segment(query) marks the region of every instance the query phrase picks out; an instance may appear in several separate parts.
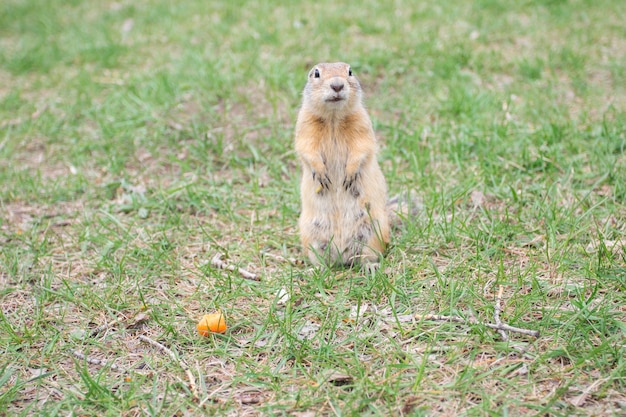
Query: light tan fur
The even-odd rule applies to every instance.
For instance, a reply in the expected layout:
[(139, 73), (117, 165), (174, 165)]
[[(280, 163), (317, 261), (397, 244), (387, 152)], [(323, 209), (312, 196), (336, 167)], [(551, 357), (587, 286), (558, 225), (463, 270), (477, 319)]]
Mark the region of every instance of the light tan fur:
[(361, 264), (368, 269), (375, 269), (389, 241), (389, 226), (386, 183), (377, 161), (378, 147), (370, 119), (362, 103), (361, 87), (356, 77), (352, 75), (349, 65), (344, 63), (321, 63), (311, 69), (303, 94), (302, 106), (297, 119), (295, 135), (295, 148), (302, 165), (301, 195), (302, 209), (299, 221), (301, 240), (305, 253), (313, 264), (338, 265), (350, 265)]

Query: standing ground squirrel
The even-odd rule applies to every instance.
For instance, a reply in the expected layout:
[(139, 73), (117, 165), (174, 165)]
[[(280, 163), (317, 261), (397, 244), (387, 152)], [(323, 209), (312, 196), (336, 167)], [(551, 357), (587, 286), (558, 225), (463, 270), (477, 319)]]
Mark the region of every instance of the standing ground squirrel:
[(389, 241), (389, 222), (387, 208), (387, 189), (384, 177), (377, 162), (378, 147), (370, 119), (362, 103), (362, 90), (349, 65), (344, 63), (320, 63), (311, 69), (303, 94), (302, 106), (298, 115), (295, 134), (295, 148), (302, 164), (301, 196), (302, 209), (299, 221), (301, 240), (305, 253), (313, 264), (338, 265), (350, 266), (358, 264), (371, 271), (378, 267), (378, 261)]

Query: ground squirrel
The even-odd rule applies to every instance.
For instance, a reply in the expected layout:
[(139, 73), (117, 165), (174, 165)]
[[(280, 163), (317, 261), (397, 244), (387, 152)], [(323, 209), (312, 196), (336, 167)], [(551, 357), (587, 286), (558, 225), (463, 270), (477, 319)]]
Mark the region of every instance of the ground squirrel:
[(389, 241), (390, 230), (387, 208), (387, 189), (385, 180), (377, 161), (378, 146), (370, 118), (362, 103), (362, 92), (360, 84), (347, 63), (321, 63), (311, 68), (303, 94), (302, 106), (298, 115), (295, 134), (295, 148), (302, 165), (301, 193), (302, 209), (299, 224), (302, 245), (305, 253), (314, 264), (354, 266), (358, 263), (369, 271), (378, 268), (378, 261)]

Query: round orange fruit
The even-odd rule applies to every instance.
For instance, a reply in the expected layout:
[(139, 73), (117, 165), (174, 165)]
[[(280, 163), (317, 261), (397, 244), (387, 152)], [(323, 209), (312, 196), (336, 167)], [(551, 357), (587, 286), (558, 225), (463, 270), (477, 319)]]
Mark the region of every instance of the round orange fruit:
[(219, 310), (218, 312), (210, 314), (204, 315), (198, 323), (197, 325), (197, 329), (200, 335), (207, 336), (211, 333), (224, 333), (227, 328), (225, 317)]

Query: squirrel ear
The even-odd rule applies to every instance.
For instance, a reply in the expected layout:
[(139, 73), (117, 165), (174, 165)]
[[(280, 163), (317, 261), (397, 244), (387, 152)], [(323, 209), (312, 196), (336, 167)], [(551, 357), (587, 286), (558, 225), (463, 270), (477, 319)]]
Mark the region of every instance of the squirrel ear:
[(351, 76), (353, 75), (351, 67), (349, 67), (348, 71), (348, 75)]

